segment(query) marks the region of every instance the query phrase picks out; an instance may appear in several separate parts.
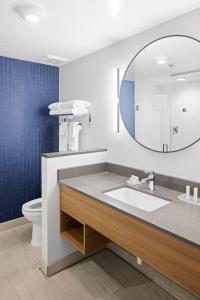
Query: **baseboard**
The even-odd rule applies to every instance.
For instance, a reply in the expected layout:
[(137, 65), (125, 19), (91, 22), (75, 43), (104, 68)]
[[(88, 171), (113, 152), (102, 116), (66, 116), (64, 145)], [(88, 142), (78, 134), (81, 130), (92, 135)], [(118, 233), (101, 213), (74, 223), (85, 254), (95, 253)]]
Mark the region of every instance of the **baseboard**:
[(47, 266), (43, 261), (41, 261), (40, 266), (41, 267), (39, 267), (42, 273), (47, 277), (49, 277), (75, 264), (80, 262), (85, 259), (105, 249), (105, 247), (100, 247), (99, 249), (87, 255), (83, 255), (81, 252), (77, 251), (63, 258), (52, 264)]
[(135, 268), (161, 287), (162, 288), (171, 294), (178, 299), (183, 300), (198, 300), (199, 298), (192, 294), (163, 275), (148, 265), (143, 262), (142, 265), (138, 265), (137, 262), (137, 258), (115, 244), (113, 243), (109, 243), (106, 247), (117, 255)]
[(52, 264), (47, 266), (44, 262), (41, 262), (40, 267), (40, 269), (45, 276), (49, 277), (70, 266), (81, 261), (82, 260), (86, 258), (86, 256), (85, 256), (78, 251), (75, 252), (63, 258)]
[(6, 222), (0, 223), (0, 232), (6, 230), (10, 229), (14, 227), (30, 223), (25, 217), (22, 217), (12, 220)]

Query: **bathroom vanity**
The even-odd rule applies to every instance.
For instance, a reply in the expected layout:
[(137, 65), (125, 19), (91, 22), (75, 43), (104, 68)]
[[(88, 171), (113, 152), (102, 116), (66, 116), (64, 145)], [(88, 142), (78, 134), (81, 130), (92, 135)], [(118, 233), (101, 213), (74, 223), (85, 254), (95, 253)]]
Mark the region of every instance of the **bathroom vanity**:
[(152, 267), (189, 291), (200, 296), (200, 207), (182, 202), (176, 199), (180, 192), (165, 187), (157, 186), (155, 192), (150, 192), (141, 186), (129, 187), (144, 197), (150, 195), (167, 201), (166, 205), (156, 209), (150, 210), (139, 209), (129, 204), (109, 196), (110, 190), (115, 190), (122, 187), (127, 187), (126, 182), (127, 177), (119, 174), (119, 166), (115, 166), (118, 174), (110, 171), (114, 166), (104, 164), (107, 169), (102, 173), (102, 165), (98, 173), (91, 173), (87, 171), (85, 175), (81, 172), (83, 176), (76, 177), (74, 171), (72, 178), (60, 180), (61, 222), (60, 228), (62, 237), (68, 240), (80, 251), (84, 254), (88, 254), (106, 245), (110, 240), (133, 255), (141, 258), (144, 262)]
[[(51, 247), (44, 247), (44, 256), (55, 266), (56, 259), (61, 258), (62, 267), (78, 261), (87, 255), (103, 247), (112, 242), (133, 255), (141, 259), (148, 265), (196, 296), (200, 296), (200, 206), (180, 201), (191, 199), (183, 195), (186, 185), (190, 186), (196, 195), (193, 200), (199, 202), (198, 196), (199, 183), (159, 174), (156, 175), (156, 187), (154, 191), (154, 171), (145, 179), (143, 171), (105, 162), (105, 155), (98, 156), (99, 161), (104, 163), (98, 165), (95, 154), (87, 167), (85, 160), (81, 157), (81, 164), (76, 161), (76, 168), (71, 168), (71, 157), (67, 169), (60, 163), (63, 170), (59, 169), (58, 164), (54, 170), (54, 182), (56, 194), (54, 199), (52, 191), (48, 191), (47, 203), (51, 208), (53, 217), (53, 205), (58, 216), (60, 210), (60, 234), (58, 238), (58, 223), (54, 226), (59, 252), (49, 255)], [(116, 101), (115, 128), (119, 132), (120, 113), (126, 129), (135, 142), (149, 150), (164, 154), (185, 149), (199, 141), (199, 91), (200, 69), (197, 63), (200, 51), (199, 41), (189, 36), (177, 35), (172, 35), (160, 38), (143, 47), (133, 58), (128, 65), (120, 86), (119, 69), (115, 70), (116, 80), (116, 96), (120, 102)], [(151, 180), (151, 190), (142, 185), (135, 186), (129, 186), (126, 181), (132, 174), (146, 181)], [(60, 208), (56, 203), (59, 194), (55, 180), (57, 169), (60, 188)], [(107, 156), (108, 161), (113, 159), (112, 154)], [(51, 244), (52, 237), (47, 235)], [(45, 188), (51, 186), (45, 182)], [(182, 49), (177, 53), (174, 49)], [(50, 169), (44, 165), (45, 171)], [(166, 57), (160, 57), (164, 52)], [(96, 165), (90, 165), (94, 160)], [(120, 156), (115, 160), (120, 161)], [(75, 254), (75, 259), (70, 256)], [(82, 256), (76, 257), (77, 253)]]

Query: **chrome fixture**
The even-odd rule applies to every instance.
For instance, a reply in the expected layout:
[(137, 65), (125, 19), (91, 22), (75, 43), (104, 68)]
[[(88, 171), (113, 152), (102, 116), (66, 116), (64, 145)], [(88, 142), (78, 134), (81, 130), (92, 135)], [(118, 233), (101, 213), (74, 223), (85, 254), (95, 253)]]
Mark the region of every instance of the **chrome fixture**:
[(169, 152), (168, 148), (168, 144), (163, 144), (163, 154), (165, 152)]
[(150, 190), (153, 191), (155, 190), (155, 172), (151, 171), (144, 171), (147, 175), (148, 173), (148, 177), (142, 179), (142, 183), (148, 183), (149, 187)]

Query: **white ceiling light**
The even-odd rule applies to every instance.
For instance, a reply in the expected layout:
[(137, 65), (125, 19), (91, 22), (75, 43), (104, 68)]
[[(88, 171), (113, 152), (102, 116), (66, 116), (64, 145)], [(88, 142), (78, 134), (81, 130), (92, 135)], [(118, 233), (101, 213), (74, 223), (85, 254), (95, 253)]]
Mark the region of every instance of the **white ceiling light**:
[(186, 77), (179, 77), (175, 79), (178, 81), (181, 82), (188, 80), (187, 79)]
[(18, 8), (18, 12), (23, 19), (28, 22), (32, 23), (36, 23), (40, 22), (42, 18), (44, 15), (44, 11), (39, 7), (33, 6), (35, 7), (30, 6), (32, 7), (24, 7)]
[(120, 10), (120, 0), (110, 0), (110, 4), (111, 12), (112, 16), (117, 16), (119, 14)]
[(167, 63), (167, 59), (164, 57), (160, 57), (156, 58), (156, 60), (157, 64), (162, 65)]

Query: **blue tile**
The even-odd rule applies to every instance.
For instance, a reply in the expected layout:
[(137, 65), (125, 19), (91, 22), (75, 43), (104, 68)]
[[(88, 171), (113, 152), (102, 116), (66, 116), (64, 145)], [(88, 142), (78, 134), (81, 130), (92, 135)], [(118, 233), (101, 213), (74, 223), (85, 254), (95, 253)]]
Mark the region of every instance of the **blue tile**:
[(21, 216), (21, 207), (23, 203), (41, 196), (41, 153), (48, 152), (58, 151), (58, 119), (48, 116), (48, 105), (59, 98), (59, 69), (56, 67), (19, 60), (0, 56), (0, 222), (10, 220)]

